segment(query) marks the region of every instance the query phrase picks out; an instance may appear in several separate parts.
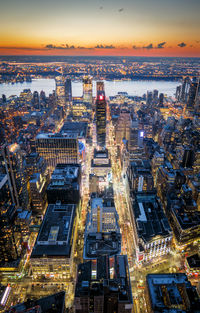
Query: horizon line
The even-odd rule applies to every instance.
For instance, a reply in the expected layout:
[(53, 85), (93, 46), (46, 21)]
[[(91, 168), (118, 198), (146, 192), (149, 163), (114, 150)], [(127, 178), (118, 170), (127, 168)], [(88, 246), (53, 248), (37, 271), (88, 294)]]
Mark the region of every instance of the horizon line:
[(33, 57), (31, 56), (38, 57), (87, 57), (95, 57), (99, 58), (103, 57), (103, 58), (107, 57), (112, 58), (112, 57), (116, 57), (121, 58), (119, 57), (130, 58), (134, 57), (137, 58), (175, 58), (191, 58), (195, 59), (200, 58), (200, 56), (162, 56), (152, 56), (146, 55), (142, 56), (136, 55), (83, 55), (85, 54), (81, 55), (54, 55), (56, 54), (51, 55), (45, 54), (47, 55), (39, 54), (0, 54), (0, 57), (18, 57), (22, 56), (27, 57)]

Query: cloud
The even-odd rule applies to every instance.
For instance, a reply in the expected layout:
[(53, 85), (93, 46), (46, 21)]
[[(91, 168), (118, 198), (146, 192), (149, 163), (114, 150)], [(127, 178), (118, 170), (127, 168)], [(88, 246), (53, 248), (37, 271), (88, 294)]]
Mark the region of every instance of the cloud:
[(51, 44), (49, 44), (45, 46), (47, 49), (53, 49), (55, 47)]
[(86, 49), (91, 50), (95, 48), (92, 47), (86, 47), (82, 46), (78, 46), (74, 49)]
[(76, 46), (72, 45), (64, 44), (59, 45), (59, 46), (51, 44), (49, 44), (44, 47), (47, 49), (53, 49), (51, 50), (56, 49), (54, 50), (59, 49), (65, 50), (76, 49), (86, 49), (90, 50), (95, 49), (115, 49), (115, 45), (114, 47), (111, 43), (111, 45), (105, 45), (99, 44), (93, 47)]
[(153, 49), (153, 44), (152, 43), (146, 46), (141, 47), (144, 49)]
[(166, 42), (162, 42), (157, 44), (157, 49), (161, 49), (165, 47), (163, 46), (167, 43)]
[(82, 46), (77, 46), (77, 47), (73, 45), (63, 44), (62, 44), (58, 46), (51, 44), (49, 44), (44, 47), (47, 49), (57, 49), (68, 50), (73, 49), (71, 50), (76, 49), (88, 49), (90, 50), (95, 48), (91, 48)]
[(182, 48), (186, 47), (187, 44), (183, 42), (180, 43), (176, 46), (180, 46), (178, 47)]
[(118, 8), (118, 12), (123, 12), (124, 10), (124, 8), (120, 8), (119, 10)]
[(115, 46), (111, 45), (97, 45), (93, 48), (98, 49), (115, 49)]
[(50, 49), (75, 49), (75, 46), (73, 45), (69, 46), (68, 44), (61, 44), (60, 46), (52, 45), (54, 44), (49, 44), (45, 46), (45, 48)]
[(103, 10), (103, 6), (101, 6), (100, 5), (99, 10)]

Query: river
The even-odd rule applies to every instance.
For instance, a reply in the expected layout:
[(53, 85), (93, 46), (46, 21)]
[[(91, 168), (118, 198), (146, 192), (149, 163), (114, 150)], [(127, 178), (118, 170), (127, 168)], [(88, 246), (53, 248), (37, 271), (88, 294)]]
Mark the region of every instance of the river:
[[(138, 80), (133, 81), (105, 81), (105, 88), (106, 96), (113, 96), (120, 92), (126, 92), (130, 95), (135, 96), (141, 96), (148, 91), (146, 90), (152, 91), (156, 89), (161, 93), (163, 93), (169, 96), (174, 96), (177, 86), (180, 85), (180, 82), (174, 81), (170, 81)], [(32, 82), (17, 83), (11, 84), (12, 83), (6, 84), (0, 84), (0, 96), (5, 93), (6, 97), (13, 95), (19, 96), (20, 92), (26, 89), (31, 89), (32, 92), (36, 91), (40, 92), (41, 90), (45, 91), (46, 95), (49, 95), (55, 88), (55, 79), (33, 79)], [(75, 97), (82, 96), (83, 89), (82, 82), (78, 81), (72, 81), (72, 95)], [(94, 80), (93, 85), (93, 96), (97, 95), (96, 94), (96, 85)]]

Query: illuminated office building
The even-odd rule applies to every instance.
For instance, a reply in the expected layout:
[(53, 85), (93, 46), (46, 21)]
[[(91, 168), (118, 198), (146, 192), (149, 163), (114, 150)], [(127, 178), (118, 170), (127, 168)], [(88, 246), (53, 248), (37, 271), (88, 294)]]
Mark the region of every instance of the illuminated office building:
[(87, 102), (92, 103), (92, 78), (90, 77), (84, 77), (83, 80), (83, 102)]
[(151, 165), (149, 160), (136, 160), (131, 162), (130, 163), (130, 164), (127, 171), (128, 180), (129, 180), (130, 191), (133, 192), (146, 192), (154, 190), (154, 182), (153, 177), (151, 171)]
[(41, 157), (40, 157), (38, 153), (31, 153), (27, 155), (25, 161), (25, 166), (27, 178), (30, 179), (31, 175), (32, 175), (35, 173), (40, 173), (46, 176), (48, 176), (48, 171), (46, 161)]
[(33, 107), (36, 109), (40, 109), (40, 102), (39, 95), (38, 91), (34, 91), (33, 93), (32, 104), (33, 102)]
[(158, 98), (158, 90), (153, 90), (153, 99), (155, 103), (157, 102)]
[(190, 86), (190, 82), (191, 82), (189, 77), (185, 77), (183, 81), (182, 88), (181, 86), (181, 91), (180, 100), (184, 102), (184, 104), (187, 100)]
[(189, 91), (187, 100), (186, 109), (190, 111), (194, 111), (197, 97), (199, 88), (199, 80), (197, 78), (193, 78), (192, 82), (191, 80)]
[(107, 176), (111, 171), (111, 162), (109, 157), (108, 150), (107, 149), (103, 150), (96, 150), (95, 148), (93, 158), (91, 162), (91, 172), (96, 175), (99, 176)]
[(138, 192), (135, 197), (133, 204), (131, 213), (133, 226), (134, 226), (134, 233), (136, 248), (136, 252), (137, 262), (140, 263), (145, 261), (148, 262), (152, 261), (152, 259), (165, 255), (171, 251), (172, 232), (167, 219), (165, 215), (162, 207), (156, 195), (156, 192), (147, 192), (149, 193)]
[(29, 184), (30, 193), (31, 203), (31, 209), (34, 213), (39, 214), (40, 214), (44, 213), (47, 206), (47, 199), (46, 190), (48, 182), (47, 177), (43, 175), (45, 174), (39, 173), (35, 173), (30, 177)]
[(78, 143), (77, 134), (54, 134), (51, 133), (47, 134), (41, 134), (37, 135), (36, 140), (36, 149), (39, 154), (45, 159), (48, 165), (50, 170), (53, 171), (58, 163), (65, 163), (63, 164), (72, 163), (78, 163)]
[(48, 207), (43, 220), (34, 248), (33, 248), (30, 260), (33, 274), (33, 277), (43, 276), (51, 278), (63, 279), (65, 280), (70, 278), (73, 272), (74, 249), (76, 240), (77, 231), (76, 204), (65, 204), (63, 205), (58, 202), (55, 204), (50, 204)]
[(119, 118), (118, 118), (115, 130), (115, 134), (116, 142), (117, 145), (121, 145), (122, 144), (122, 140), (124, 139), (129, 142), (128, 143), (130, 146), (130, 138), (131, 122), (131, 118), (130, 111), (129, 111), (125, 109), (121, 110)]
[(97, 140), (97, 145), (101, 147), (102, 148), (104, 148), (106, 144), (106, 115), (107, 105), (105, 97), (105, 92), (101, 91), (100, 90), (97, 94), (96, 105), (96, 122)]
[(100, 91), (105, 92), (104, 87), (104, 82), (102, 81), (97, 81), (96, 86), (96, 91), (98, 95), (98, 92), (102, 92)]
[(147, 91), (147, 98), (146, 103), (147, 105), (151, 105), (153, 101), (153, 93), (151, 91)]
[[(60, 131), (61, 134), (66, 134), (70, 135), (71, 134), (76, 135), (78, 139), (79, 151), (79, 160), (83, 160), (84, 162), (86, 155), (86, 141), (88, 137), (88, 130), (89, 130), (87, 122), (72, 122), (66, 121)], [(74, 106), (73, 104), (73, 108), (74, 110)]]
[(18, 251), (15, 239), (14, 219), (15, 211), (15, 207), (12, 203), (11, 199), (10, 190), (8, 179), (8, 176), (5, 174), (0, 174), (0, 264), (4, 264), (6, 262), (12, 261), (18, 258)]
[(195, 206), (190, 207), (190, 206), (184, 203), (181, 198), (176, 198), (170, 202), (168, 206), (169, 214), (169, 219), (175, 236), (176, 242), (179, 246), (189, 245), (187, 244), (191, 243), (199, 238), (200, 230), (200, 213)]
[(5, 166), (8, 177), (9, 182), (11, 191), (12, 200), (16, 207), (16, 208), (20, 207), (24, 209), (26, 209), (29, 201), (28, 196), (27, 183), (25, 175), (24, 161), (23, 158), (22, 151), (19, 145), (17, 143), (7, 146), (5, 145), (2, 150), (3, 158), (4, 158)]
[(72, 101), (72, 86), (71, 79), (67, 78), (66, 77), (65, 84), (65, 98), (67, 103), (71, 103)]
[(159, 106), (162, 107), (163, 107), (164, 103), (164, 95), (165, 94), (161, 93), (159, 95)]
[(56, 82), (56, 90), (57, 104), (63, 107), (65, 107), (66, 103), (66, 99), (65, 86), (65, 80), (63, 76), (58, 76), (58, 78), (57, 76), (55, 80)]
[(112, 255), (119, 254), (121, 250), (121, 238), (120, 229), (118, 223), (118, 215), (114, 203), (113, 199), (91, 198), (91, 209), (87, 216), (85, 233), (84, 246), (83, 256), (84, 260), (94, 259), (99, 256), (104, 255)]

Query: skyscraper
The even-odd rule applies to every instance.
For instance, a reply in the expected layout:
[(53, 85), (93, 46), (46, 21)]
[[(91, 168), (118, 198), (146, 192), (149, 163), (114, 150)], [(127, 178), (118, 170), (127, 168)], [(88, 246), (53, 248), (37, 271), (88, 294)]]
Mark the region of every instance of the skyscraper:
[(151, 105), (153, 101), (153, 93), (151, 91), (147, 91), (147, 98), (146, 103), (147, 105)]
[(194, 111), (195, 103), (197, 97), (199, 85), (199, 82), (195, 76), (191, 82), (189, 91), (188, 95), (186, 108), (190, 111)]
[(165, 94), (161, 93), (159, 95), (159, 106), (162, 107), (163, 107), (164, 101), (164, 95)]
[(117, 145), (121, 145), (121, 143), (123, 139), (127, 140), (130, 145), (130, 136), (131, 120), (131, 116), (130, 111), (129, 111), (126, 109), (122, 109), (116, 125), (116, 133), (115, 138), (116, 136), (116, 141)]
[(12, 203), (12, 202), (9, 183), (7, 174), (0, 174), (0, 263), (8, 262), (11, 261), (15, 260), (18, 256), (18, 250), (17, 252), (16, 242), (14, 234), (14, 223), (15, 207)]
[(153, 98), (154, 102), (157, 102), (158, 100), (158, 90), (154, 89), (156, 90), (153, 90)]
[(6, 145), (3, 146), (2, 151), (3, 159), (4, 157), (5, 166), (7, 174), (11, 192), (12, 200), (16, 207), (16, 208), (20, 207), (24, 209), (26, 209), (28, 205), (28, 198), (27, 183), (25, 175), (24, 163), (23, 159), (22, 152), (19, 145), (16, 143), (8, 146)]
[(99, 91), (97, 92), (96, 109), (96, 123), (97, 139), (97, 143), (101, 148), (105, 147), (106, 143), (106, 112), (107, 106), (105, 96), (105, 92), (103, 91)]
[(83, 80), (83, 101), (86, 102), (92, 103), (92, 78), (90, 77), (84, 77)]
[(49, 167), (50, 171), (53, 171), (58, 163), (78, 163), (78, 143), (77, 134), (71, 134), (64, 133), (66, 134), (41, 134), (37, 135), (36, 140), (36, 149), (39, 154), (45, 159)]
[(63, 106), (64, 108), (66, 103), (65, 98), (65, 80), (63, 76), (58, 76), (58, 78), (57, 76), (55, 80), (56, 82), (56, 92), (57, 104)]
[(100, 91), (105, 91), (104, 88), (104, 82), (102, 81), (98, 81), (96, 84), (97, 93)]
[(67, 78), (66, 77), (65, 84), (65, 98), (67, 103), (68, 101), (68, 103), (72, 101), (72, 86), (71, 79)]
[(39, 95), (38, 91), (34, 91), (33, 93), (33, 97), (32, 102), (35, 109), (39, 109), (40, 108), (40, 104)]
[(190, 79), (189, 77), (185, 77), (183, 81), (182, 87), (181, 89), (181, 93), (180, 100), (184, 102), (188, 101), (187, 100), (189, 90), (190, 86)]

